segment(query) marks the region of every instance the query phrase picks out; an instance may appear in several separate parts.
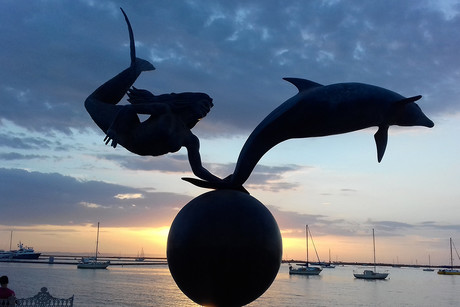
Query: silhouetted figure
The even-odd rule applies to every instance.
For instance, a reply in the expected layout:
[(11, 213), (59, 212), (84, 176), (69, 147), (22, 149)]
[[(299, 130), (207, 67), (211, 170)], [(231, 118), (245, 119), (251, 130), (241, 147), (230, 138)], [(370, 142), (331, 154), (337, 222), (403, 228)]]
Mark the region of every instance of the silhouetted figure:
[(8, 288), (8, 286), (9, 280), (7, 276), (1, 276), (0, 279), (0, 299), (8, 299), (9, 303), (9, 305), (14, 306), (15, 300), (16, 302), (15, 292), (12, 290)]
[[(105, 143), (110, 143), (114, 148), (119, 144), (135, 154), (142, 155), (160, 156), (169, 153), (177, 152), (182, 146), (187, 148), (189, 162), (193, 172), (198, 177), (210, 182), (220, 182), (221, 179), (213, 175), (202, 166), (199, 150), (199, 140), (191, 131), (195, 124), (208, 113), (213, 105), (212, 100), (207, 94), (187, 92), (176, 94), (153, 95), (151, 92), (131, 87), (142, 72), (154, 70), (154, 66), (147, 61), (136, 57), (133, 33), (130, 23), (126, 15), (122, 9), (129, 31), (131, 55), (131, 65), (120, 73), (95, 90), (85, 101), (85, 107), (94, 121), (106, 134)], [(126, 93), (129, 97), (129, 105), (118, 105)], [(147, 120), (141, 121), (138, 114), (145, 114), (149, 116)]]

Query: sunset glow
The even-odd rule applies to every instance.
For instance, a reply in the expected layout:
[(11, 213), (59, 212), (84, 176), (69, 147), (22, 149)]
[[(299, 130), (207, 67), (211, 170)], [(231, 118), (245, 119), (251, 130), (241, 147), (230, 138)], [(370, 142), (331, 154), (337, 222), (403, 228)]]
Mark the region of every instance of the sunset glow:
[[(185, 148), (159, 156), (138, 156), (120, 146), (114, 148), (104, 142), (105, 135), (94, 122), (84, 107), (84, 101), (95, 89), (130, 65), (129, 36), (120, 6), (124, 9), (132, 23), (137, 48), (135, 55), (151, 62), (157, 70), (142, 73), (133, 85), (157, 95), (166, 93), (203, 92), (212, 97), (214, 106), (190, 131), (200, 140), (200, 158), (204, 167), (221, 179), (233, 173), (244, 142), (262, 120), (280, 105), (298, 93), (297, 89), (281, 78), (288, 77), (308, 79), (320, 85), (355, 82), (375, 85), (397, 92), (404, 97), (423, 96), (416, 103), (435, 124), (433, 128), (391, 126), (388, 132), (388, 143), (383, 160), (379, 164), (374, 136), (378, 126), (339, 135), (290, 139), (277, 145), (262, 157), (243, 186), (272, 212), (282, 232), (284, 259), (306, 259), (305, 224), (309, 224), (320, 259), (336, 261), (372, 261), (371, 229), (375, 229), (377, 262), (426, 263), (430, 254), (432, 264), (449, 263), (449, 237), (460, 246), (460, 188), (460, 142), (460, 61), (458, 55), (460, 18), (458, 1), (391, 1), (391, 10), (386, 1), (297, 1), (284, 3), (273, 1), (205, 1), (199, 5), (194, 1), (16, 1), (2, 2), (0, 24), (2, 31), (0, 101), (0, 209), (0, 249), (10, 249), (10, 235), (13, 230), (12, 249), (20, 241), (43, 253), (94, 253), (97, 222), (101, 224), (99, 252), (103, 255), (136, 255), (142, 248), (146, 256), (165, 257), (169, 227), (180, 209), (197, 196), (210, 191), (185, 182), (181, 177), (194, 177)], [(314, 248), (310, 245), (310, 259), (316, 259)]]

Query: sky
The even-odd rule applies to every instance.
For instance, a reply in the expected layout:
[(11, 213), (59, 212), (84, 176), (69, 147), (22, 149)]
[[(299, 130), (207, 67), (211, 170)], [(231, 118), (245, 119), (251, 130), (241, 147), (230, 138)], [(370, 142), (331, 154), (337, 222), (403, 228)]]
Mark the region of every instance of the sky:
[(104, 135), (92, 121), (84, 107), (85, 98), (100, 85), (130, 65), (127, 27), (119, 8), (124, 7), (133, 27), (138, 57), (149, 60), (157, 70), (141, 74), (134, 86), (156, 93), (205, 92), (213, 98), (214, 108), (191, 130), (200, 140), (203, 165), (222, 179), (231, 174), (245, 140), (261, 120), (279, 105), (297, 93), (296, 88), (281, 78), (286, 77), (305, 78), (324, 85), (343, 82), (362, 82), (390, 89), (406, 97), (423, 95), (417, 103), (435, 124), (434, 128), (391, 126), (387, 149), (382, 162), (378, 163), (373, 135), (377, 127), (340, 135), (286, 141), (271, 149), (261, 160), (245, 185), (250, 194), (269, 207), (283, 235), (283, 259), (305, 259), (305, 224), (309, 225), (320, 258), (344, 261), (372, 261), (372, 227), (376, 233), (377, 261), (390, 263), (427, 264), (430, 255), (432, 264), (449, 263), (449, 237), (460, 245), (460, 172), (458, 136), (460, 132), (460, 35), (460, 1), (436, 0), (404, 1), (343, 1), (339, 0), (295, 1), (256, 0), (248, 1), (211, 1), (5, 0), (0, 3), (0, 30), (2, 36), (0, 84), (0, 249), (10, 249), (11, 231), (13, 248), (19, 240), (41, 252), (90, 253), (94, 251), (97, 221), (101, 223), (99, 251), (103, 254), (133, 255), (143, 249), (147, 256), (164, 257), (169, 226), (180, 209), (193, 198), (207, 191), (182, 181), (181, 177), (193, 177), (185, 150), (159, 157), (140, 157), (119, 146), (115, 149), (103, 143)]

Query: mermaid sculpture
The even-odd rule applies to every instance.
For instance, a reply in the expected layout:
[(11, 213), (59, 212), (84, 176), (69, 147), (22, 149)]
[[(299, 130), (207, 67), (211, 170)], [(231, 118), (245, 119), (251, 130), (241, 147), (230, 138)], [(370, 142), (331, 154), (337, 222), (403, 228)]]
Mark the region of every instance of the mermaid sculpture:
[[(154, 66), (147, 61), (136, 57), (133, 31), (125, 12), (121, 9), (128, 27), (130, 41), (131, 65), (120, 73), (99, 87), (86, 99), (85, 104), (86, 109), (94, 121), (106, 135), (104, 140), (106, 145), (110, 143), (115, 148), (118, 143), (133, 153), (143, 156), (149, 155), (156, 156), (177, 152), (182, 146), (187, 148), (189, 162), (194, 174), (207, 182), (217, 183), (221, 180), (202, 166), (199, 150), (199, 140), (191, 131), (195, 124), (208, 113), (213, 105), (212, 100), (207, 94), (187, 92), (175, 94), (154, 95), (148, 91), (131, 87), (142, 72), (154, 70)], [(126, 93), (128, 95), (130, 104), (124, 105), (118, 104)], [(149, 116), (144, 122), (140, 120), (138, 114), (145, 114)]]

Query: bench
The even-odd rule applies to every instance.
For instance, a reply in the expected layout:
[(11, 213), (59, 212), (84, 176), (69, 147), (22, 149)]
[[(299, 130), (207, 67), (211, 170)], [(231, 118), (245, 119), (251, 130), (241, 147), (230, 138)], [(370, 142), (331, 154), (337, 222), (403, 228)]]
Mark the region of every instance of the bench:
[(0, 306), (23, 306), (28, 307), (32, 306), (39, 307), (47, 307), (51, 306), (62, 307), (73, 307), (74, 294), (69, 299), (56, 298), (50, 295), (46, 287), (42, 287), (40, 292), (33, 297), (16, 299), (16, 301), (9, 299), (0, 299)]

